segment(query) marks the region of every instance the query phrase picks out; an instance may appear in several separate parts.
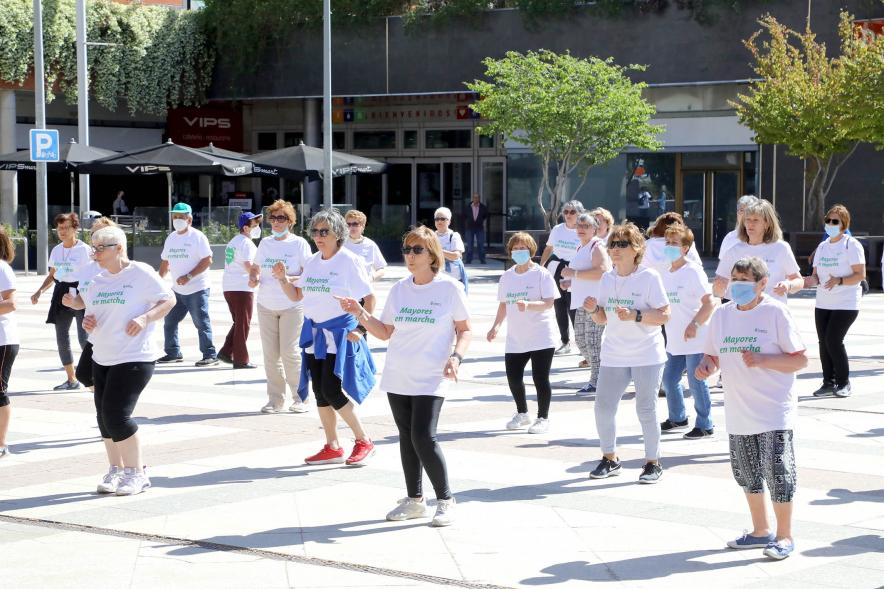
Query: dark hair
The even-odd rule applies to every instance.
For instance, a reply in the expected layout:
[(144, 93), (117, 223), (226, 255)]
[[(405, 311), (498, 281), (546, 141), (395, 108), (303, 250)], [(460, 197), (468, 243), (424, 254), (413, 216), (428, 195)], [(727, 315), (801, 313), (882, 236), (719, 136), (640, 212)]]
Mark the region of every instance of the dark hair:
[(57, 227), (69, 221), (73, 229), (79, 229), (80, 225), (80, 221), (78, 216), (76, 212), (69, 212), (56, 215), (54, 219), (54, 226)]
[(683, 217), (679, 214), (674, 212), (666, 212), (657, 217), (653, 224), (648, 228), (648, 237), (664, 237), (666, 230), (672, 225), (676, 223), (684, 225)]

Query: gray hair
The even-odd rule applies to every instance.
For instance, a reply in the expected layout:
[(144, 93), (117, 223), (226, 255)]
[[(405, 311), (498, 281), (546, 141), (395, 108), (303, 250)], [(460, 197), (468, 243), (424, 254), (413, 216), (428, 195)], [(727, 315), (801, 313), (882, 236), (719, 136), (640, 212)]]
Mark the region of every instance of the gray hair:
[(590, 225), (594, 229), (598, 229), (598, 223), (594, 215), (590, 212), (582, 212), (577, 217), (577, 223), (585, 223)]
[(576, 199), (572, 200), (566, 202), (562, 207), (562, 211), (569, 208), (575, 210), (579, 214), (586, 212), (582, 202)]
[(756, 283), (769, 276), (769, 270), (765, 262), (760, 258), (752, 256), (743, 258), (737, 261), (732, 268), (731, 274), (737, 273), (744, 274), (750, 274)]
[(450, 221), (452, 218), (452, 213), (450, 209), (446, 207), (439, 207), (434, 213), (434, 217), (435, 217), (441, 214), (446, 217)]
[(334, 208), (323, 209), (314, 214), (310, 221), (309, 230), (312, 234), (314, 227), (320, 224), (326, 224), (333, 235), (335, 235), (338, 247), (342, 245), (345, 239), (349, 234), (348, 228), (343, 216)]
[[(756, 196), (752, 195), (743, 195), (737, 202), (736, 206), (737, 212), (741, 209), (745, 210), (746, 208), (755, 203), (759, 200)], [(740, 222), (736, 221), (735, 230), (739, 231)]]
[(122, 246), (121, 253), (124, 258), (127, 258), (127, 242), (126, 235), (120, 227), (116, 226), (109, 226), (99, 229), (91, 234), (91, 245), (105, 245), (116, 244)]

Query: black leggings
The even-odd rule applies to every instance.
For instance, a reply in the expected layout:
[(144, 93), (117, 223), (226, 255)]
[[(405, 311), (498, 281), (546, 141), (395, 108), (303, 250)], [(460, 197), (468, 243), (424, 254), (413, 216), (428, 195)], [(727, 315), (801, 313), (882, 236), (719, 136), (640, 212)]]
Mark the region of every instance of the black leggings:
[(450, 499), (451, 495), (448, 480), (446, 463), (436, 436), (437, 425), (441, 408), (444, 401), (443, 397), (424, 395), (415, 396), (395, 394), (387, 392), (388, 399), (399, 434), (400, 455), (408, 496), (414, 498), (422, 498), (422, 469), (425, 470), (433, 486), (437, 499)]
[(815, 323), (818, 336), (820, 357), (823, 373), (823, 382), (828, 385), (845, 386), (849, 380), (849, 364), (844, 342), (847, 332), (858, 316), (858, 310), (830, 310), (815, 308)]
[(349, 401), (342, 389), (342, 383), (340, 379), (334, 372), (336, 354), (327, 353), (326, 359), (318, 359), (312, 354), (307, 354), (307, 358), (312, 388), (316, 401), (317, 407), (333, 407), (336, 411), (342, 409)]
[(555, 258), (547, 261), (547, 267), (551, 261), (559, 261), (553, 276), (558, 290), (560, 294), (560, 298), (554, 300), (554, 309), (561, 340), (563, 345), (570, 343), (569, 328), (569, 317), (572, 327), (576, 314), (576, 309), (571, 310), (571, 295), (570, 291), (562, 290), (559, 282), (562, 278), (561, 273), (567, 266), (568, 262)]
[(102, 438), (111, 439), (115, 442), (124, 441), (136, 433), (139, 428), (131, 417), (140, 395), (151, 379), (155, 366), (155, 362), (131, 362), (108, 366), (104, 366), (93, 362), (94, 390), (94, 399), (97, 412), (97, 422)]
[(8, 384), (13, 364), (19, 351), (19, 344), (12, 344), (0, 346), (0, 407), (8, 406), (11, 403), (7, 394), (8, 388)]
[(94, 386), (92, 354), (93, 356), (93, 347), (91, 343), (87, 341), (83, 347), (82, 352), (75, 370), (75, 375), (78, 381), (88, 387)]
[(532, 377), (537, 392), (538, 408), (537, 418), (548, 418), (551, 399), (550, 371), (555, 349), (549, 348), (521, 353), (505, 353), (505, 367), (508, 383), (519, 413), (528, 413), (524, 380), (524, 370), (530, 359), (532, 367)]

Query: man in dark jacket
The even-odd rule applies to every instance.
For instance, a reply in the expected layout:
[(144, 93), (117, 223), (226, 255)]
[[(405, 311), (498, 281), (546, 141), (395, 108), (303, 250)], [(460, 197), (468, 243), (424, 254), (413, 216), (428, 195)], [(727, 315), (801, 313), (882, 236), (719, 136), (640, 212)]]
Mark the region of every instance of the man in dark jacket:
[(480, 195), (477, 193), (473, 193), (471, 203), (464, 211), (464, 226), (466, 241), (465, 263), (472, 263), (474, 248), (474, 240), (478, 242), (477, 246), (479, 262), (485, 265), (485, 223), (488, 216), (488, 210), (485, 204), (480, 202)]

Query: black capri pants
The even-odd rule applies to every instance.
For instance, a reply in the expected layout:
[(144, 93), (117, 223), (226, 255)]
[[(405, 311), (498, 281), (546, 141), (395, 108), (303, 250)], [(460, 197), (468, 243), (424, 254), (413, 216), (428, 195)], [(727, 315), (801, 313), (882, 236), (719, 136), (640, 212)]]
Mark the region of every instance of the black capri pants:
[(310, 372), (311, 384), (317, 407), (332, 407), (336, 410), (343, 408), (349, 401), (342, 389), (342, 384), (340, 378), (334, 374), (334, 370), (336, 359), (336, 354), (327, 354), (325, 359), (318, 359), (312, 354), (307, 354), (307, 359)]
[(75, 370), (75, 375), (78, 381), (89, 387), (94, 386), (93, 369), (93, 363), (92, 359), (93, 351), (93, 347), (91, 343), (87, 341), (83, 347), (82, 352)]
[(0, 346), (0, 407), (4, 407), (10, 405), (10, 400), (7, 394), (8, 388), (8, 384), (11, 373), (12, 367), (19, 351), (19, 344), (12, 344)]
[(95, 387), (94, 397), (97, 414), (97, 422), (102, 438), (111, 439), (115, 442), (124, 441), (136, 433), (139, 428), (131, 417), (140, 395), (151, 379), (155, 366), (155, 362), (132, 362), (106, 366), (93, 362), (94, 387)]

